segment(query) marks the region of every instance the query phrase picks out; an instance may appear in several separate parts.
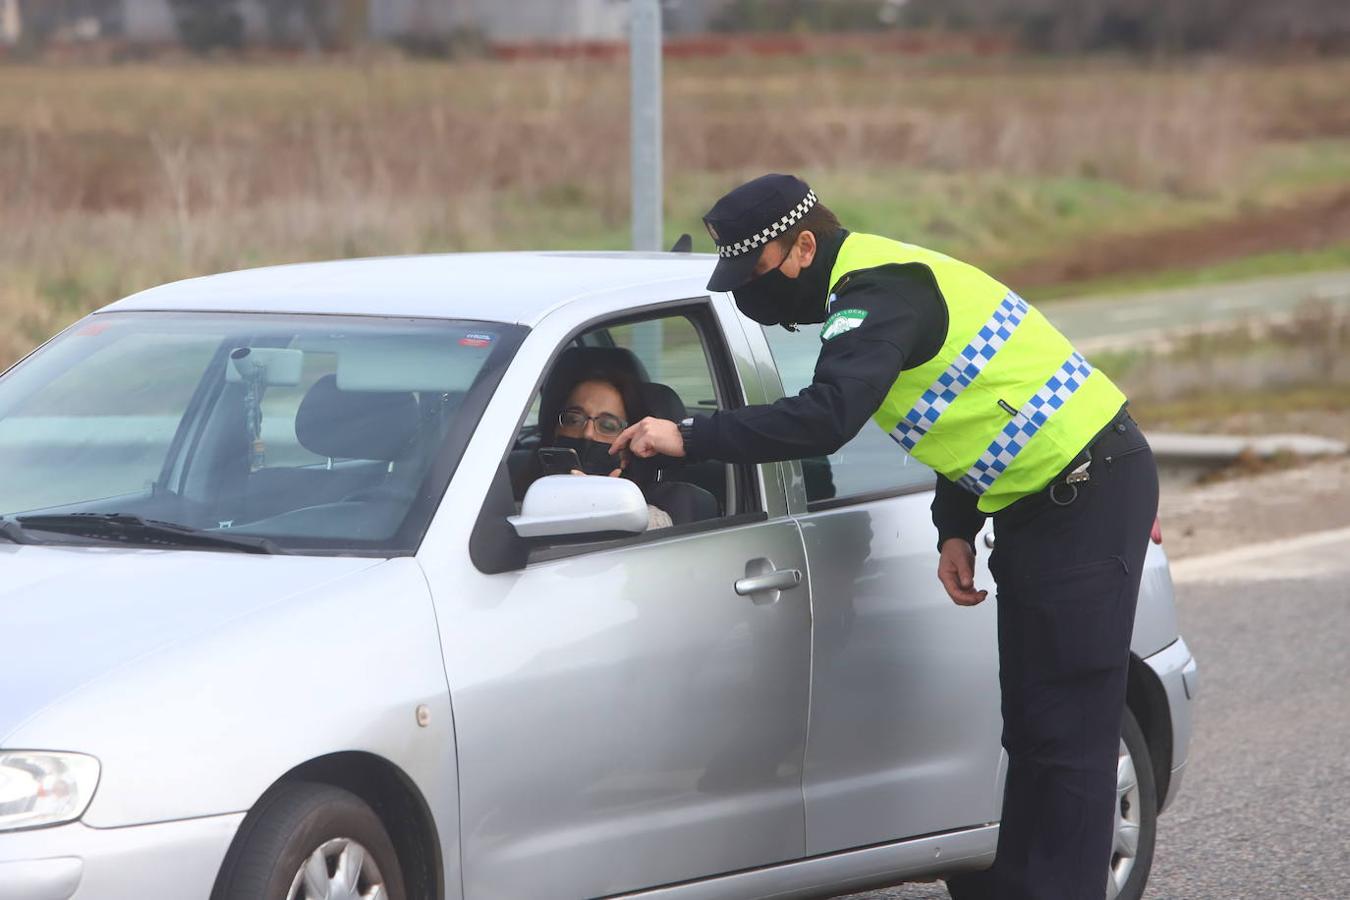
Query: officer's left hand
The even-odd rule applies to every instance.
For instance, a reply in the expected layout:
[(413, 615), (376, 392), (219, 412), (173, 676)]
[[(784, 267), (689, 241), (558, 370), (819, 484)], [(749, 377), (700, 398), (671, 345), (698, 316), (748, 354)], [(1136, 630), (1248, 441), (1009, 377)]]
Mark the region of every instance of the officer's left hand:
[(943, 544), (940, 551), (938, 577), (951, 598), (957, 604), (963, 606), (976, 606), (986, 598), (988, 590), (977, 590), (974, 585), (973, 576), (975, 557), (973, 547), (962, 538), (949, 538)]
[(614, 440), (609, 451), (612, 455), (626, 449), (638, 457), (647, 458), (660, 454), (672, 457), (685, 457), (684, 445), (677, 424), (669, 420), (652, 417), (646, 417), (625, 430)]

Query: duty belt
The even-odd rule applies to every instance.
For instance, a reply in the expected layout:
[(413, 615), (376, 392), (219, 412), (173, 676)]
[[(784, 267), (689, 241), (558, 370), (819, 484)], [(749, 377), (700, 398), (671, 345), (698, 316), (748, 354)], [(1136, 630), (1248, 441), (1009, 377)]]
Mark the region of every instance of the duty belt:
[(1052, 502), (1060, 506), (1068, 506), (1077, 499), (1079, 485), (1089, 482), (1091, 478), (1089, 469), (1093, 460), (1093, 451), (1101, 440), (1113, 433), (1123, 433), (1127, 430), (1126, 421), (1133, 421), (1126, 407), (1122, 407), (1115, 417), (1097, 433), (1094, 437), (1065, 468), (1050, 483), (1046, 489)]

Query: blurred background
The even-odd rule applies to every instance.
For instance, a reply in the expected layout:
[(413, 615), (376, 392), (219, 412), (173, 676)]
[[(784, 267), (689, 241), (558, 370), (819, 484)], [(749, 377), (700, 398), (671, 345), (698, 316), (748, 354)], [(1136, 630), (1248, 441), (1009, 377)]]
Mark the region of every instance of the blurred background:
[[(1350, 6), (1342, 0), (1189, 0), (670, 0), (663, 5), (665, 244), (690, 231), (697, 251), (713, 249), (699, 216), (727, 188), (769, 170), (802, 175), (848, 225), (935, 247), (986, 268), (1043, 308), (1132, 394), (1137, 416), (1153, 431), (1252, 434), (1298, 432), (1333, 442), (1224, 455), (1247, 469), (1279, 468), (1301, 453), (1337, 453), (1349, 437), (1350, 239)], [(0, 364), (6, 365), (91, 308), (167, 280), (248, 266), (348, 256), (514, 248), (625, 248), (629, 242), (628, 2), (608, 0), (0, 0)]]

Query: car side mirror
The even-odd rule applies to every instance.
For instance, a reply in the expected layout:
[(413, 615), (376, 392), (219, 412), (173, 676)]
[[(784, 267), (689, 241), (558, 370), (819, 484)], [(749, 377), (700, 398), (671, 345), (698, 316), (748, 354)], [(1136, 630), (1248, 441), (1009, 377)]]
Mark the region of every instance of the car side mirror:
[(531, 484), (524, 497), (520, 515), (508, 516), (508, 521), (521, 538), (618, 532), (642, 533), (648, 528), (648, 511), (645, 498), (637, 484), (624, 478), (601, 476), (550, 475), (540, 478)]

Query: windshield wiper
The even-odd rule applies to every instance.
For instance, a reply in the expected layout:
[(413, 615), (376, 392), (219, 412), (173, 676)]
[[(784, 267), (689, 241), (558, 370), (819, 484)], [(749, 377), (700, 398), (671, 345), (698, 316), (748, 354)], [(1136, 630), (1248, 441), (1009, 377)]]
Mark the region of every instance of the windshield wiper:
[[(248, 553), (281, 554), (287, 552), (266, 537), (225, 534), (207, 531), (180, 524), (142, 518), (136, 515), (117, 513), (75, 513), (54, 515), (44, 514), (16, 516), (17, 526), (26, 529), (73, 534), (89, 538), (127, 543), (229, 550)], [(6, 537), (17, 537), (11, 531), (4, 532)]]
[(39, 542), (28, 534), (19, 523), (0, 516), (0, 537), (17, 544), (32, 544)]

